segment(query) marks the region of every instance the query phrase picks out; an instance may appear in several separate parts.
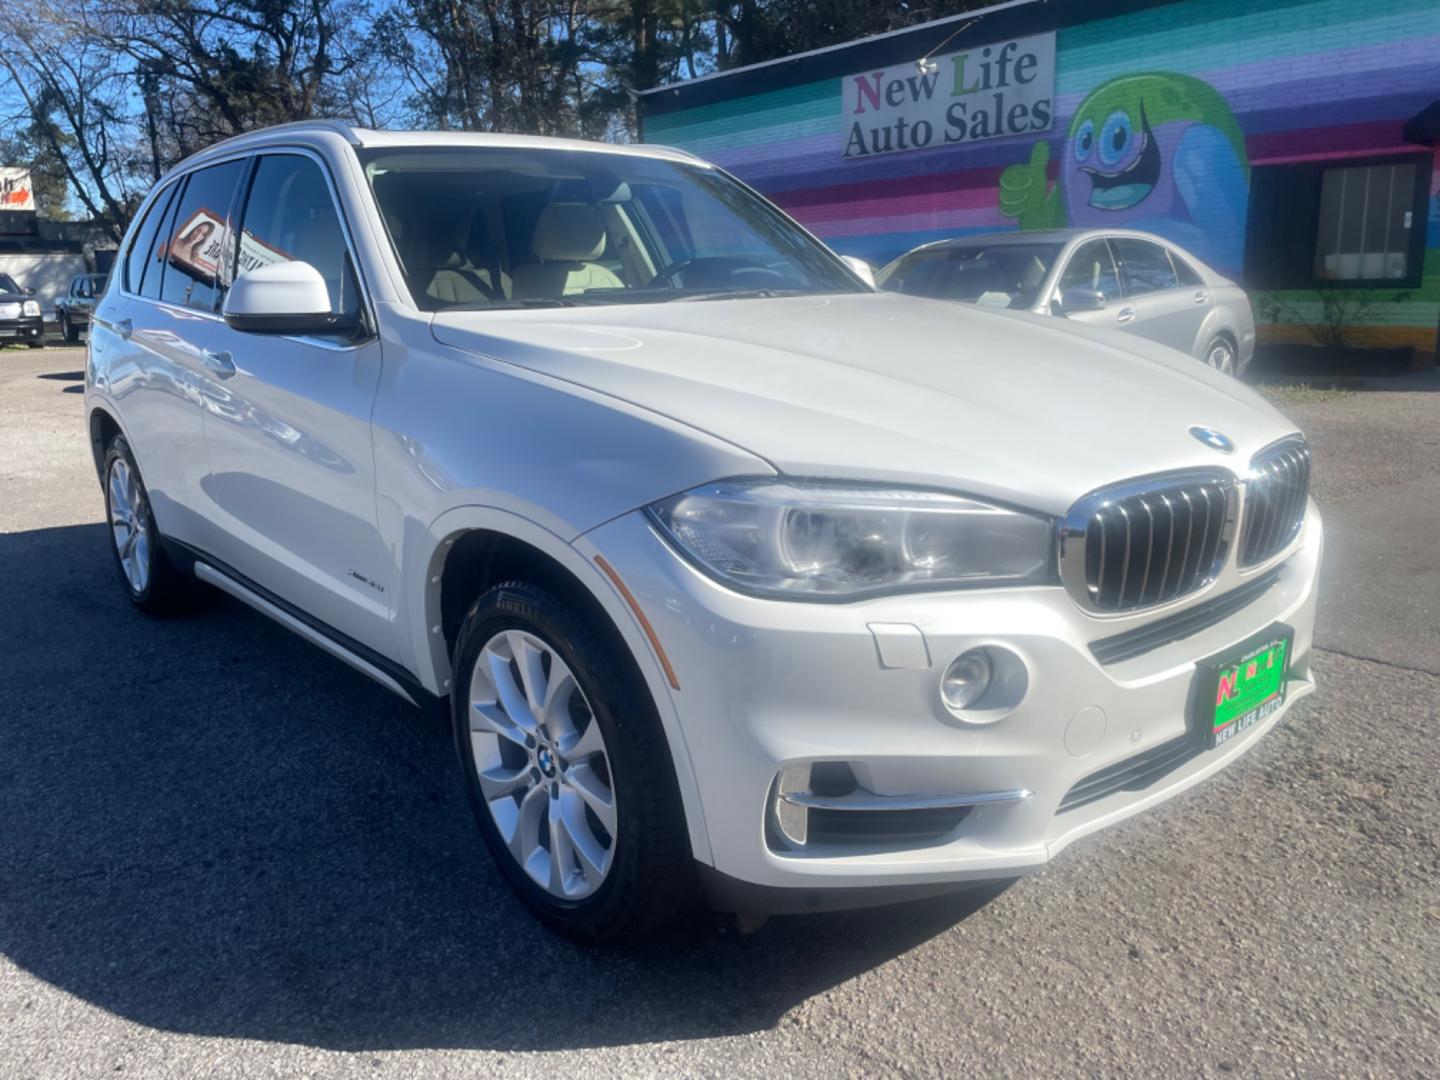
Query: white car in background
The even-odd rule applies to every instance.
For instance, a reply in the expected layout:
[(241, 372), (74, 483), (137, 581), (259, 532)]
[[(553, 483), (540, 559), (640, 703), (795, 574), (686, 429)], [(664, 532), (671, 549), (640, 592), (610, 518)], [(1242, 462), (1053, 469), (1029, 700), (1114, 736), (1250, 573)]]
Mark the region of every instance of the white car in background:
[(891, 262), (875, 275), (877, 287), (906, 294), (1051, 315), (1135, 334), (1185, 352), (1227, 375), (1243, 375), (1255, 351), (1255, 321), (1245, 290), (1176, 245), (1154, 234), (1130, 230), (1075, 229), (971, 235), (922, 245)]
[(1309, 669), (1322, 527), (1308, 496), (1309, 450), (1296, 427), (1246, 386), (1151, 343), (1009, 312), (942, 305), (874, 290), (803, 229), (723, 172), (676, 150), (494, 135), (376, 132), (317, 122), (248, 133), (194, 155), (157, 183), (132, 224), (89, 334), (85, 406), (119, 583), (142, 611), (183, 607), (200, 581), (240, 599), (413, 703), (444, 702), (480, 833), (505, 880), (546, 925), (587, 942), (634, 938), (673, 914), (702, 882), (719, 907), (748, 912), (852, 906), (1014, 877), (1040, 868), (1076, 839), (1171, 797), (1235, 760), (1315, 686)]

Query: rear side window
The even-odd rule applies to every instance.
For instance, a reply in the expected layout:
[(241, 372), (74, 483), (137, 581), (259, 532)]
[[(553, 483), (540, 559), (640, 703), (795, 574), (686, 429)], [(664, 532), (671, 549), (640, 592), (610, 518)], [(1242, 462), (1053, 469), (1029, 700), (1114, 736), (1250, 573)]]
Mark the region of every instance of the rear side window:
[(1114, 301), (1121, 296), (1118, 273), (1107, 240), (1097, 239), (1082, 244), (1072, 254), (1059, 283), (1061, 290), (1078, 289), (1097, 291), (1103, 294), (1107, 301)]
[(242, 160), (215, 165), (192, 173), (181, 196), (170, 228), (165, 273), (159, 297), (166, 302), (207, 311), (214, 310), (224, 291), (222, 252), (226, 244), (233, 198), (246, 163)]
[(358, 309), (358, 292), (337, 210), (320, 166), (308, 157), (278, 154), (261, 157), (246, 202), (238, 253), (238, 273), (287, 260), (303, 261), (314, 267), (326, 282), (332, 314), (354, 314)]
[(156, 254), (156, 243), (178, 184), (172, 183), (162, 190), (152, 202), (147, 214), (135, 234), (124, 261), (124, 283), (126, 288), (133, 293), (158, 297), (161, 268), (157, 265), (152, 276), (152, 290), (146, 294), (143, 289), (143, 280), (152, 259)]
[(1157, 244), (1132, 238), (1117, 237), (1111, 241), (1120, 262), (1127, 290), (1131, 297), (1176, 288), (1179, 284), (1167, 251)]
[(1180, 285), (1187, 287), (1201, 287), (1204, 283), (1198, 272), (1183, 259), (1171, 252), (1170, 256)]

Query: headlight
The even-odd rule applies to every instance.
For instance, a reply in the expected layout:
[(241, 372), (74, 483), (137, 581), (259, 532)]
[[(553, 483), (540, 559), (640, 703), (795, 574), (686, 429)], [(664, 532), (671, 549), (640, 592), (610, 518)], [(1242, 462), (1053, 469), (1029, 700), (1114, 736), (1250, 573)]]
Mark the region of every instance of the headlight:
[(23, 315), (29, 317), (36, 317), (40, 315), (41, 311), (39, 303), (34, 300), (27, 300), (23, 302), (22, 311)]
[(863, 594), (894, 590), (1041, 583), (1051, 578), (1052, 523), (1048, 518), (1007, 509), (950, 493), (835, 482), (766, 478), (724, 481), (696, 488), (649, 506), (648, 513), (674, 544), (710, 574), (741, 590), (797, 599), (847, 599)]

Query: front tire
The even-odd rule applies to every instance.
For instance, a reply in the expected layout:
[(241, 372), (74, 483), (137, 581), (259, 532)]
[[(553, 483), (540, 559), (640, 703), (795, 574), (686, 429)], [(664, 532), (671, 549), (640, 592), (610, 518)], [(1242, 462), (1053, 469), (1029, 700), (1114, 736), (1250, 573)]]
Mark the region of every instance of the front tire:
[(668, 920), (686, 904), (692, 888), (692, 870), (683, 811), (665, 738), (652, 701), (625, 658), (569, 604), (535, 584), (514, 580), (488, 589), (467, 613), (456, 643), (452, 708), (455, 741), (473, 811), (490, 854), (519, 899), (550, 929), (585, 944), (606, 944), (639, 940)]
[(60, 321), (60, 327), (62, 331), (64, 341), (68, 343), (76, 343), (79, 339), (79, 330), (72, 323), (67, 314), (61, 314)]
[(149, 496), (124, 436), (116, 435), (108, 446), (104, 462), (103, 484), (110, 549), (120, 579), (132, 603), (149, 614), (166, 614), (186, 608), (195, 597), (196, 583), (173, 564), (165, 553), (150, 505)]

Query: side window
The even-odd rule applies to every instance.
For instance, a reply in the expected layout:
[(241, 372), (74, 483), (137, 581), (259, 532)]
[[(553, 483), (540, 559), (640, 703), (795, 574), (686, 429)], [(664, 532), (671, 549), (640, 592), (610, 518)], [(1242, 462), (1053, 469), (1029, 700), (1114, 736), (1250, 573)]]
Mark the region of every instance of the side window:
[[(160, 233), (178, 184), (173, 182), (153, 200), (146, 216), (134, 235), (123, 264), (123, 281), (126, 288), (133, 293), (142, 294), (142, 282), (149, 263), (155, 252), (157, 237)], [(158, 265), (152, 277), (154, 287), (149, 296), (158, 298), (160, 273)]]
[(1158, 245), (1147, 241), (1130, 238), (1117, 237), (1111, 241), (1122, 268), (1127, 291), (1132, 297), (1179, 287), (1179, 283), (1166, 250)]
[(266, 265), (289, 260), (303, 261), (314, 267), (325, 280), (333, 314), (354, 314), (359, 308), (358, 290), (336, 207), (320, 166), (310, 158), (294, 155), (279, 154), (263, 156), (259, 161), (246, 203), (238, 250), (238, 274)]
[(166, 266), (159, 297), (164, 301), (207, 311), (213, 311), (224, 290), (222, 251), (226, 243), (226, 231), (230, 227), (232, 199), (245, 167), (243, 159), (201, 169), (190, 175), (170, 228)]
[(1118, 273), (1107, 241), (1102, 239), (1085, 242), (1073, 252), (1059, 282), (1060, 289), (1080, 289), (1100, 291), (1108, 301), (1118, 300), (1121, 295)]
[(1171, 252), (1171, 260), (1175, 270), (1179, 284), (1185, 287), (1203, 287), (1204, 283), (1198, 272), (1184, 259)]

